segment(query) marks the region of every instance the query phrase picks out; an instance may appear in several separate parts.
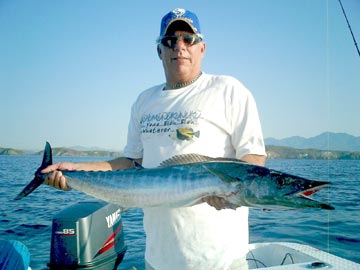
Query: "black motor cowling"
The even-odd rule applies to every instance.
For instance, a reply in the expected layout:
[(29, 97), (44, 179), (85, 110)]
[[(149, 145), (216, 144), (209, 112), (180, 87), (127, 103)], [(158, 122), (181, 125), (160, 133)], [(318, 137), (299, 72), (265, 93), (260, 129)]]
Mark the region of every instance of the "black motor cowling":
[(126, 249), (121, 218), (121, 209), (119, 206), (95, 201), (97, 202), (80, 202), (60, 212), (53, 218), (50, 260), (48, 265), (50, 269), (86, 269), (109, 270), (117, 269), (117, 267), (124, 257)]

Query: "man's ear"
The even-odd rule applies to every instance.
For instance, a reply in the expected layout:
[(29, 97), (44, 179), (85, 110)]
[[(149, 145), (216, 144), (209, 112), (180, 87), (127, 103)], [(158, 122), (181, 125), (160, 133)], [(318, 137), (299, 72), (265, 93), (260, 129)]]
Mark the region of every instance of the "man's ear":
[(204, 41), (201, 49), (202, 54), (205, 54), (206, 48), (206, 44)]
[(157, 49), (158, 57), (159, 57), (161, 61), (162, 59), (162, 52), (160, 47), (158, 44)]

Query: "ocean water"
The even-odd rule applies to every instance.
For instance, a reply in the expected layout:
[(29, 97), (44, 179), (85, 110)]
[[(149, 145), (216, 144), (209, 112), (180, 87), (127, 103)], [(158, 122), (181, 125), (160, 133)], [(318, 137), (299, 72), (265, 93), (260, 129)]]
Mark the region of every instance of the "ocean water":
[[(337, 160), (333, 161), (311, 160), (268, 160), (267, 167), (310, 178), (332, 182), (331, 188), (321, 191), (313, 196), (316, 199), (331, 203), (336, 209), (332, 211), (310, 209), (302, 210), (266, 211), (255, 209), (250, 209), (250, 242), (287, 241), (310, 245), (344, 258), (360, 263), (360, 161)], [(34, 270), (45, 269), (49, 259), (52, 216), (62, 210), (80, 201), (88, 201), (94, 199), (76, 191), (65, 192), (56, 190), (45, 185), (41, 186), (28, 197), (19, 201), (12, 200), (32, 178), (34, 172), (41, 162), (41, 156), (0, 156), (0, 239), (13, 239), (21, 241), (28, 247), (31, 254), (31, 265)], [(119, 266), (120, 270), (136, 269), (144, 269), (145, 236), (142, 227), (142, 211), (138, 209), (132, 209), (124, 213), (122, 217), (125, 234), (125, 240), (128, 247), (124, 260)], [(100, 160), (94, 158), (54, 157), (55, 161), (83, 161)]]

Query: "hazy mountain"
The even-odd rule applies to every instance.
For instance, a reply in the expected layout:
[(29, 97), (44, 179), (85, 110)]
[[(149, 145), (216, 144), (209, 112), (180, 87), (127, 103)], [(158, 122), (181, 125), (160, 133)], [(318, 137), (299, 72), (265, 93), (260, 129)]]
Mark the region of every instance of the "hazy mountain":
[(267, 158), (270, 159), (311, 159), (316, 160), (314, 159), (329, 160), (360, 160), (360, 152), (346, 151), (325, 150), (311, 149), (303, 149), (293, 148), (282, 146), (278, 146), (268, 145), (266, 146)]
[[(265, 139), (266, 147), (268, 158), (303, 159), (360, 159), (360, 137), (356, 137), (345, 133), (336, 133), (326, 132), (317, 136), (308, 138), (297, 136), (282, 139), (268, 138)], [(97, 148), (86, 148), (78, 146), (69, 148), (63, 147), (53, 148), (53, 156), (91, 156), (114, 157), (121, 156), (121, 151), (104, 150)], [(30, 153), (26, 151), (9, 148), (4, 148), (0, 147), (0, 155), (27, 155), (31, 154), (42, 155), (43, 151), (32, 152)]]
[(22, 150), (19, 150), (11, 148), (6, 148), (0, 147), (0, 155), (24, 155), (26, 152)]
[(294, 136), (282, 139), (266, 138), (265, 141), (266, 145), (270, 145), (290, 147), (294, 148), (303, 149), (315, 149), (324, 150), (347, 151), (360, 151), (360, 137), (356, 137), (345, 133), (340, 133), (326, 132), (314, 137), (306, 138), (298, 136)]
[[(52, 152), (54, 156), (80, 156), (84, 157), (88, 156), (95, 157), (117, 157), (121, 156), (121, 152), (117, 152), (104, 150), (78, 150), (70, 148), (62, 147), (55, 147), (57, 148), (52, 148)], [(40, 155), (43, 155), (43, 151), (41, 151), (36, 154)]]
[(95, 147), (86, 147), (78, 145), (77, 146), (63, 147), (59, 147), (62, 148), (67, 148), (79, 151), (101, 151), (116, 152), (120, 152), (122, 151), (116, 148), (104, 148), (93, 146)]

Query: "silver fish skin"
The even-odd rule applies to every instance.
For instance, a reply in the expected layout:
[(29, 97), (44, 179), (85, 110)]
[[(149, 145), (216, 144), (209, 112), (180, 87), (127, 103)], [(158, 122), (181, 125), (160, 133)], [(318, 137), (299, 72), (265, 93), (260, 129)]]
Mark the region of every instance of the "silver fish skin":
[[(69, 186), (74, 189), (80, 191), (96, 198), (128, 208), (137, 207), (141, 208), (154, 207), (186, 207), (202, 202), (202, 198), (213, 195), (223, 198), (237, 206), (242, 206), (271, 209), (319, 208), (326, 209), (335, 209), (331, 206), (311, 199), (308, 197), (330, 183), (311, 180), (239, 161), (234, 159), (218, 158), (212, 158), (194, 154), (188, 154), (174, 157), (162, 163), (160, 167), (147, 169), (141, 168), (116, 171), (97, 172), (83, 171), (63, 171)], [(42, 164), (36, 173), (33, 181), (20, 193), (16, 199), (20, 199), (33, 191), (46, 177), (40, 171), (48, 165)], [(46, 147), (43, 160), (50, 160), (46, 157), (51, 151), (51, 147)]]

